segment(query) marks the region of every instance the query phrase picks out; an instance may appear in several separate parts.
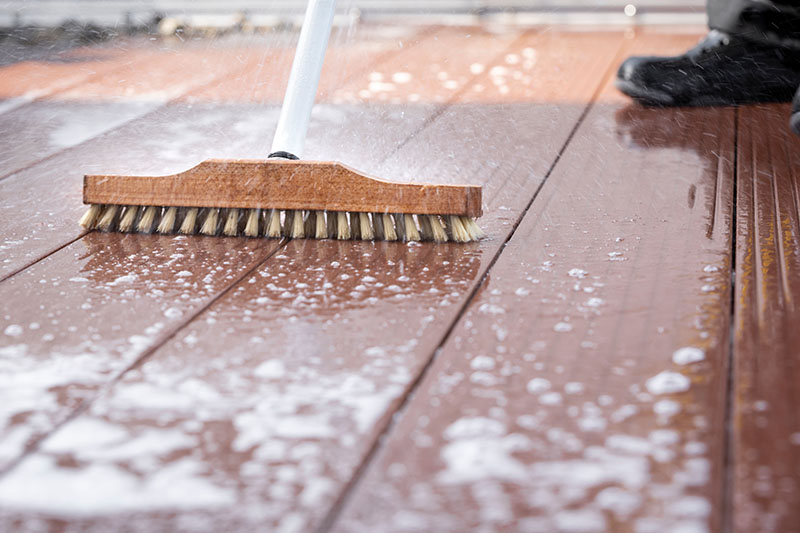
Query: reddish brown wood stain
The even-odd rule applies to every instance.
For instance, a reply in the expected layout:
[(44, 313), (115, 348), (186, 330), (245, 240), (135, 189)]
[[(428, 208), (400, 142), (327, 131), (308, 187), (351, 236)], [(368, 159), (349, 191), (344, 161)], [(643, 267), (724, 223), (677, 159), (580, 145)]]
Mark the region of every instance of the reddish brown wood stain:
[[(734, 145), (733, 113), (729, 110), (658, 111), (598, 104), (587, 118), (467, 312), (346, 505), (334, 531), (474, 530), (523, 531), (668, 531), (683, 527), (715, 532), (722, 522), (725, 385), (726, 381)], [(658, 36), (639, 41), (645, 46), (659, 46)], [(689, 363), (685, 354), (702, 355), (702, 360)]]
[(0, 146), (0, 180), (55, 153), (69, 148), (116, 128), (129, 121), (137, 118), (156, 108), (159, 104), (122, 102), (118, 103), (48, 102), (37, 102), (32, 105), (26, 105), (0, 115), (0, 129), (3, 133), (3, 142)]
[[(541, 125), (537, 132), (543, 138), (533, 152), (520, 150), (535, 139), (531, 131), (504, 150), (513, 158), (495, 154), (492, 159), (469, 157), (457, 165), (458, 172), (444, 176), (450, 182), (486, 180), (493, 175), (506, 177), (509, 205), (487, 220), (486, 229), (494, 236), (482, 244), (459, 248), (381, 243), (292, 242), (284, 254), (265, 263), (263, 273), (272, 283), (244, 282), (208, 313), (213, 320), (157, 350), (152, 362), (158, 372), (163, 361), (176, 361), (183, 370), (201, 372), (189, 380), (188, 393), (203, 380), (204, 370), (174, 357), (196, 341), (201, 354), (220, 356), (217, 366), (233, 353), (253, 354), (251, 365), (277, 360), (260, 370), (259, 388), (282, 368), (298, 372), (297, 386), (286, 389), (304, 402), (287, 404), (286, 411), (275, 411), (284, 433), (276, 436), (278, 449), (269, 452), (266, 440), (248, 441), (236, 425), (209, 423), (211, 433), (203, 431), (203, 456), (222, 458), (222, 470), (209, 459), (189, 464), (181, 447), (165, 454), (161, 468), (136, 470), (144, 487), (174, 464), (177, 480), (201, 479), (220, 508), (207, 514), (154, 510), (137, 516), (137, 525), (183, 523), (194, 515), (205, 523), (286, 523), (286, 527), (320, 524), (411, 382), (423, 366), (487, 265), (481, 258), (495, 256), (510, 228), (509, 221), (520, 213), (563, 144), (582, 108), (567, 105), (557, 122), (552, 111), (534, 105), (524, 116), (514, 107), (488, 109), (484, 115), (469, 106), (413, 106), (396, 115), (378, 109), (373, 116), (379, 119), (358, 121), (358, 131), (332, 143), (325, 130), (310, 140), (310, 149), (323, 153), (338, 149), (358, 160), (389, 174), (398, 172), (398, 161), (418, 161), (421, 153), (428, 157), (454, 144), (450, 134), (458, 124), (493, 112), (498, 119), (488, 128), (476, 129), (474, 142), (486, 144), (508, 129), (504, 117), (523, 116)], [(619, 43), (619, 35), (597, 36), (603, 43), (604, 61), (583, 57), (576, 47), (573, 54), (557, 53), (553, 67), (563, 68), (565, 81), (588, 80), (589, 84), (574, 84), (576, 100), (587, 102), (610, 65)], [(24, 461), (10, 475), (30, 476), (38, 466), (65, 468), (68, 479), (83, 475), (94, 461), (56, 443), (44, 456)], [(421, 139), (401, 149), (410, 155), (385, 161), (397, 143), (373, 143), (366, 153), (363, 139), (393, 137), (400, 142), (418, 129), (426, 115), (441, 110)], [(519, 52), (532, 41), (559, 51), (570, 47), (568, 40), (556, 37), (541, 41), (534, 36), (484, 51), (485, 62), (495, 57), (502, 62), (507, 52)], [(246, 414), (257, 397), (273, 401), (242, 381), (230, 404), (231, 413)], [(351, 428), (353, 437), (327, 437), (302, 433), (319, 430), (314, 420), (327, 421), (334, 427)], [(248, 310), (259, 313), (254, 328), (274, 319), (275, 327), (243, 336), (240, 328), (252, 321), (241, 316)], [(108, 521), (69, 521), (82, 529), (108, 527)], [(129, 470), (135, 458), (118, 456), (119, 461), (104, 468)], [(246, 504), (230, 507), (231, 490), (247, 480), (234, 494)], [(329, 279), (330, 269), (348, 268), (347, 277)], [(318, 382), (331, 384), (321, 389), (317, 403), (309, 387)], [(24, 524), (31, 516), (7, 514), (9, 523)], [(266, 474), (242, 477), (248, 469), (267, 467)], [(375, 395), (364, 412), (357, 399)], [(220, 374), (221, 386), (237, 386), (237, 378), (225, 385), (227, 371)], [(595, 79), (585, 78), (587, 65), (594, 65)], [(188, 425), (197, 428), (197, 413), (191, 411)], [(147, 412), (140, 412), (142, 427), (150, 425)], [(123, 509), (115, 509), (114, 519), (130, 515)], [(114, 415), (95, 428), (116, 424)], [(319, 371), (307, 364), (319, 356)], [(243, 378), (256, 373), (245, 364)], [(276, 452), (273, 466), (263, 460)], [(137, 506), (151, 505), (134, 495)], [(179, 413), (160, 414), (162, 422)], [(477, 80), (466, 62), (461, 67)], [(307, 380), (312, 369), (317, 374), (312, 383)], [(235, 357), (229, 363), (244, 364), (245, 360)], [(542, 70), (549, 68), (543, 52)], [(97, 420), (81, 418), (79, 425)], [(261, 337), (264, 345), (250, 345)], [(268, 488), (260, 478), (272, 481)]]
[[(266, 155), (277, 118), (277, 109), (270, 107), (204, 105), (193, 103), (164, 108), (77, 148), (69, 150), (0, 182), (0, 197), (6, 199), (0, 207), (0, 236), (12, 254), (0, 263), (0, 279), (81, 235), (80, 227), (74, 224), (85, 208), (80, 199), (82, 175), (96, 173), (160, 175), (183, 171), (210, 157), (262, 158)], [(237, 57), (258, 58), (271, 66), (270, 59), (286, 54), (286, 48), (262, 50), (223, 49), (210, 52), (211, 60), (223, 62), (210, 70), (197, 49), (174, 50), (159, 54), (152, 51), (134, 50), (138, 63), (128, 56), (109, 77), (97, 75), (59, 98), (90, 99), (105, 86), (120, 99), (130, 98), (143, 105), (163, 104), (165, 93), (171, 97), (196, 90), (201, 94), (205, 85), (222, 88), (218, 94), (234, 100), (244, 98), (250, 88), (246, 84), (219, 85), (218, 79), (224, 80), (227, 72), (237, 78), (252, 61), (246, 61), (243, 67)], [(339, 111), (317, 115), (310, 130), (308, 156), (322, 160), (327, 152), (367, 173), (375, 169), (374, 158), (393, 149), (398, 142), (420, 127), (433, 108), (420, 106), (395, 113), (384, 108), (349, 108), (343, 117)], [(184, 54), (195, 68), (185, 71), (178, 84), (170, 84), (177, 62), (182, 64)], [(39, 156), (36, 144), (29, 144), (16, 156), (26, 163)], [(364, 55), (362, 65), (368, 66), (384, 57), (384, 50)], [(43, 125), (26, 126), (29, 136), (42, 135)], [(347, 125), (366, 120), (369, 127), (354, 131)], [(23, 209), (34, 213), (35, 223), (17, 214)], [(279, 69), (275, 75), (278, 81), (288, 74)], [(141, 75), (125, 78), (137, 69), (142, 69)], [(384, 134), (387, 127), (397, 135)], [(353, 44), (360, 49), (360, 41), (356, 39)], [(372, 148), (365, 151), (366, 142)]]
[(130, 235), (123, 238), (111, 234), (93, 233), (0, 285), (3, 323), (3, 401), (0, 436), (0, 470), (4, 470), (28, 445), (48, 432), (103, 386), (133, 363), (146, 349), (167, 336), (175, 327), (188, 321), (224, 289), (278, 246), (276, 241), (237, 239), (211, 239)]
[[(124, 479), (127, 471), (139, 479), (127, 496), (140, 510), (128, 522), (137, 528), (155, 524), (166, 529), (201, 516), (217, 530), (234, 531), (258, 524), (271, 530), (283, 523), (304, 531), (319, 523), (391, 412), (388, 408), (413, 379), (421, 360), (437, 345), (441, 325), (452, 320), (482, 266), (481, 253), (447, 246), (404, 245), (396, 243), (346, 243), (303, 240), (293, 242), (233, 290), (222, 306), (216, 306), (159, 351), (158, 356), (129, 374), (87, 413), (60, 433), (65, 444), (92, 425), (100, 432), (131, 431), (121, 442), (152, 439), (164, 442), (178, 436), (176, 441), (139, 465), (140, 452), (107, 455), (111, 443), (100, 443), (94, 452), (55, 443), (43, 448), (52, 467), (77, 481), (91, 464), (103, 464)], [(210, 512), (199, 511), (188, 501), (185, 512), (179, 502), (156, 505), (152, 512), (143, 507), (148, 486), (169, 470), (176, 485), (194, 481), (204, 486)], [(109, 519), (96, 516), (75, 525), (102, 531), (125, 516), (100, 492), (89, 491), (112, 507)], [(27, 479), (39, 459), (24, 462), (16, 472)]]
[(33, 99), (48, 95), (79, 83), (93, 76), (101, 75), (117, 68), (121, 65), (120, 58), (126, 56), (123, 50), (106, 50), (87, 48), (82, 48), (67, 53), (53, 61), (25, 61), (8, 65), (0, 68), (0, 99), (4, 100), (16, 98)]
[[(21, 141), (0, 147), (0, 176), (22, 169), (0, 183), (0, 278), (22, 269), (0, 285), (0, 530), (109, 531), (124, 525), (135, 530), (435, 531), (719, 531), (727, 520), (735, 531), (796, 531), (800, 429), (793, 407), (798, 339), (794, 337), (799, 195), (793, 169), (797, 142), (785, 128), (786, 107), (739, 110), (737, 198), (733, 198), (736, 117), (732, 109), (647, 110), (632, 106), (606, 83), (623, 53), (678, 53), (698, 37), (649, 31), (627, 40), (617, 33), (363, 26), (351, 38), (334, 34), (308, 142), (308, 158), (338, 161), (391, 181), (483, 184), (486, 240), (466, 246), (388, 243), (187, 238), (79, 233), (80, 178), (85, 173), (170, 174), (210, 157), (262, 158), (268, 146), (279, 103), (291, 59), (291, 33), (259, 44), (128, 46), (126, 50), (79, 50), (84, 60), (65, 64), (18, 64), (0, 69), (0, 94), (15, 106), (46, 97), (0, 115), (0, 128), (18, 130)], [(734, 200), (737, 206), (734, 341), (731, 507), (723, 504)], [(76, 125), (82, 109), (139, 119), (89, 132), (80, 146), (53, 144), (55, 125)], [(53, 124), (26, 119), (56, 113)], [(590, 101), (594, 107), (572, 134)]]
[[(461, 28), (452, 28), (441, 30), (421, 38), (416, 46), (392, 56), (373, 70), (347, 82), (333, 91), (331, 98), (336, 103), (369, 102), (389, 102), (393, 104), (427, 102), (445, 103), (452, 100), (485, 69), (488, 63), (495, 65), (497, 60), (501, 62), (506, 50), (524, 33), (518, 30), (509, 30), (498, 34), (480, 30), (474, 31)], [(454, 54), (454, 50), (469, 52)]]
[[(318, 102), (329, 102), (331, 93), (346, 81), (361, 76), (366, 77), (370, 68), (394, 55), (419, 46), (421, 40), (430, 34), (435, 35), (443, 30), (436, 28), (421, 28), (403, 27), (383, 30), (378, 28), (361, 28), (352, 35), (334, 29), (323, 67), (317, 97)], [(293, 58), (295, 34), (289, 33), (282, 36), (281, 42), (284, 46), (277, 46), (273, 41), (268, 53), (250, 55), (241, 71), (232, 76), (227, 76), (215, 83), (189, 93), (183, 99), (193, 102), (211, 101), (218, 102), (249, 102), (278, 104), (282, 101)]]
[(800, 142), (785, 128), (780, 127), (788, 112), (787, 105), (742, 109), (739, 114), (739, 156), (738, 161), (736, 271), (734, 338), (733, 487), (733, 531), (800, 532), (800, 418), (796, 409), (800, 400), (797, 385), (800, 381), (800, 333), (797, 326), (800, 315), (800, 260), (798, 246), (800, 239), (800, 201), (798, 167)]

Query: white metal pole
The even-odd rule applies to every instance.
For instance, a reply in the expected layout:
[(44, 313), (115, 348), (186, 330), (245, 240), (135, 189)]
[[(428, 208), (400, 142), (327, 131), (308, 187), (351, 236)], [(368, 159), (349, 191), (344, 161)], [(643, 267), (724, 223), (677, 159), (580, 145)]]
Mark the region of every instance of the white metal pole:
[(286, 152), (299, 158), (302, 154), (308, 126), (315, 98), (335, 12), (336, 0), (309, 0), (298, 43), (278, 123), (273, 141), (271, 153)]

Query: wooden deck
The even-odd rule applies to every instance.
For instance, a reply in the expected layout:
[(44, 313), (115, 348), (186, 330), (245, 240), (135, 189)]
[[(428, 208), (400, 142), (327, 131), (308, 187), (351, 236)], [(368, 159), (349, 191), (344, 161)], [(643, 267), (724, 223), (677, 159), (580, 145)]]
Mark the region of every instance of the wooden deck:
[(653, 110), (634, 106), (611, 86), (617, 64), (630, 53), (674, 53), (690, 47), (701, 34), (682, 31), (362, 26), (333, 36), (305, 156), (337, 160), (386, 179), (483, 184), (486, 240), (470, 244), (313, 241), (84, 233), (78, 226), (83, 173), (173, 173), (209, 157), (262, 157), (267, 153), (293, 51), (293, 35), (183, 43), (129, 41), (62, 53), (52, 61), (19, 61), (0, 71), (0, 531), (324, 531), (351, 532), (465, 531), (686, 533), (800, 532), (800, 329), (800, 140), (788, 133), (788, 106)]

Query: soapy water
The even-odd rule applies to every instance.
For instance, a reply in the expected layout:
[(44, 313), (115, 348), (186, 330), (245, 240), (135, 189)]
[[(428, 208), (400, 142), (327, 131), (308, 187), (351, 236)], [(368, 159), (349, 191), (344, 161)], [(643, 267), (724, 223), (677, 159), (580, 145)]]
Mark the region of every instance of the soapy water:
[[(464, 72), (441, 60), (421, 74), (400, 64), (384, 71), (371, 69), (364, 82), (335, 92), (314, 111), (308, 146), (308, 156), (323, 159), (335, 158), (384, 177), (417, 180), (433, 175), (445, 182), (459, 182), (467, 175), (487, 180), (498, 169), (509, 170), (493, 153), (510, 141), (500, 134), (523, 126), (515, 108), (501, 104), (448, 109), (429, 126), (431, 110), (464, 89), (479, 95), (505, 95), (531, 84), (531, 72), (541, 59), (532, 47), (469, 64)], [(530, 474), (538, 498), (553, 487), (562, 471), (569, 473), (563, 486), (578, 493), (610, 481), (618, 485), (599, 492), (591, 509), (568, 509), (569, 500), (551, 518), (528, 518), (525, 527), (586, 531), (605, 523), (605, 510), (622, 520), (640, 506), (638, 492), (649, 469), (645, 464), (675, 454), (678, 445), (663, 436), (612, 436), (600, 447), (587, 448), (585, 459), (565, 462), (530, 462), (521, 468), (515, 453), (531, 450), (531, 443), (499, 426), (471, 418), (444, 435), (452, 441), (442, 452), (443, 470), (437, 480), (445, 485), (484, 480), (484, 488), (473, 489), (487, 523), (502, 523), (509, 515), (501, 504), (504, 489), (489, 478)], [(71, 486), (85, 487), (103, 478), (116, 481), (107, 496), (118, 503), (110, 512), (231, 505), (236, 491), (202, 477), (203, 465), (191, 459), (177, 460), (163, 478), (133, 479), (128, 466), (106, 464), (143, 456), (138, 472), (152, 472), (145, 456), (192, 448), (200, 438), (196, 429), (135, 436), (135, 453), (119, 444), (114, 430), (80, 420), (63, 428), (74, 439), (86, 428), (109, 439), (96, 449), (88, 448), (89, 458), (98, 462), (77, 473), (40, 454), (23, 463), (2, 486), (0, 497), (18, 506), (64, 512), (69, 502), (14, 491), (14, 480), (44, 484), (51, 473), (54, 488), (68, 495)], [(266, 95), (279, 94), (280, 76), (266, 76), (245, 100), (214, 102), (200, 98), (189, 107), (180, 102), (120, 125), (110, 124), (108, 138), (98, 146), (111, 150), (93, 165), (107, 165), (136, 156), (130, 167), (155, 173), (179, 170), (192, 161), (208, 156), (263, 157), (277, 114), (278, 99), (269, 100)], [(258, 456), (241, 471), (246, 475), (264, 475), (262, 459), (285, 457), (289, 452), (264, 436), (272, 430), (279, 439), (335, 440), (338, 430), (329, 419), (285, 412), (272, 428), (273, 404), (236, 414), (236, 452), (258, 449)], [(670, 396), (687, 392), (691, 385), (683, 369), (703, 361), (703, 350), (684, 348), (673, 353), (672, 360), (679, 367), (652, 375), (642, 386), (657, 399), (653, 405), (622, 404), (605, 414), (583, 406), (576, 425), (584, 433), (597, 433), (649, 410), (666, 423), (681, 412), (681, 405)], [(288, 319), (296, 321), (340, 295), (334, 287), (281, 286), (279, 279), (268, 279), (276, 289), (257, 306), (285, 299)], [(291, 498), (298, 478), (304, 483), (304, 508), (329, 503), (333, 492), (331, 476), (286, 469), (270, 498)], [(146, 286), (145, 294), (154, 299), (181, 288), (189, 300), (197, 297), (196, 286), (212, 290), (215, 269), (207, 264), (171, 267), (167, 286)], [(174, 397), (160, 389), (131, 387), (114, 398), (124, 406), (151, 401), (150, 408), (181, 407), (181, 398), (220, 400), (197, 381)], [(348, 300), (361, 310), (378, 301), (407, 297), (402, 280), (376, 288), (374, 275), (353, 280)], [(181, 319), (185, 308), (165, 300), (149, 330), (123, 339), (131, 345), (131, 358), (156, 340), (165, 323)], [(586, 389), (582, 382), (568, 382), (561, 391), (532, 380), (526, 387), (541, 408), (558, 408)], [(401, 392), (391, 389), (363, 404), (349, 406), (359, 436), (363, 434)], [(602, 288), (586, 281), (589, 267), (569, 265), (570, 290), (585, 292), (580, 313), (607, 313), (605, 299), (588, 295)], [(501, 365), (487, 355), (473, 360), (468, 382), (487, 389), (502, 383)], [(76, 147), (98, 129), (96, 121), (62, 128), (50, 136), (52, 150)], [(678, 500), (682, 502), (671, 516), (685, 519), (687, 531), (703, 531), (707, 502)], [(20, 337), (36, 330), (31, 324), (15, 320), (2, 326), (11, 343), (3, 354), (18, 360), (28, 352)], [(142, 295), (133, 289), (140, 281), (135, 274), (121, 273), (103, 283), (109, 294), (133, 302)], [(464, 287), (431, 286), (423, 323), (435, 321), (434, 305), (456, 303)], [(254, 367), (253, 375), (268, 382), (285, 378), (290, 371), (284, 362), (272, 358)], [(165, 483), (178, 481), (176, 487), (196, 487), (198, 497), (191, 502), (175, 494), (160, 501), (151, 494)], [(679, 488), (705, 483), (703, 462), (681, 464)], [(342, 62), (329, 81), (332, 88), (341, 87), (360, 67), (355, 56)], [(73, 450), (78, 457), (82, 446), (56, 434), (43, 448), (45, 455)], [(331, 46), (346, 48), (359, 38), (360, 27), (354, 24), (335, 31)], [(633, 255), (617, 241), (602, 254), (611, 267), (623, 266)], [(546, 325), (562, 336), (577, 335), (576, 319), (559, 314)], [(20, 397), (17, 413), (52, 404), (56, 397), (43, 391), (40, 396)], [(583, 449), (580, 436), (551, 430), (547, 438), (565, 449)], [(484, 302), (477, 311), (488, 321), (511, 314), (499, 304)], [(92, 278), (77, 274), (67, 281), (46, 279), (45, 285), (89, 284), (89, 290), (99, 289)], [(531, 296), (542, 277), (538, 271), (528, 286), (512, 288), (518, 298)], [(254, 331), (248, 338), (254, 347), (270, 342), (271, 332)], [(505, 342), (515, 331), (498, 325), (491, 331), (497, 342)], [(30, 434), (10, 437), (12, 455), (20, 452)], [(425, 75), (434, 81), (429, 93), (412, 88)], [(641, 531), (657, 530), (662, 524), (655, 517), (638, 525)], [(81, 310), (102, 309), (102, 298), (81, 302)], [(533, 159), (524, 159), (516, 171), (526, 176), (535, 165)], [(316, 460), (323, 452), (308, 446), (297, 453)], [(367, 355), (379, 359), (387, 356), (383, 347), (371, 346)], [(393, 53), (405, 47), (409, 36), (396, 35)], [(103, 379), (108, 367), (75, 379)], [(533, 135), (513, 146), (514, 151), (528, 148), (537, 136)], [(213, 312), (202, 319), (211, 328), (220, 322)], [(11, 251), (26, 241), (22, 238), (4, 241)], [(141, 139), (140, 147), (125, 148), (125, 139)], [(280, 36), (253, 37), (251, 42), (277, 40)], [(453, 135), (463, 135), (463, 143), (452, 149)], [(95, 155), (98, 145), (90, 145), (82, 157)], [(99, 513), (97, 506), (70, 512)], [(225, 37), (217, 37), (215, 46), (231, 44)], [(408, 141), (423, 128), (432, 133)], [(404, 383), (411, 378), (400, 371), (396, 381)], [(499, 220), (505, 210), (496, 209), (489, 214)], [(580, 477), (597, 471), (597, 482)], [(520, 207), (505, 198), (513, 215)], [(303, 389), (297, 395), (325, 393)], [(533, 429), (536, 425), (529, 420), (519, 422)], [(190, 346), (194, 332), (182, 339)], [(147, 97), (163, 98), (155, 91)], [(543, 263), (542, 274), (552, 267)]]

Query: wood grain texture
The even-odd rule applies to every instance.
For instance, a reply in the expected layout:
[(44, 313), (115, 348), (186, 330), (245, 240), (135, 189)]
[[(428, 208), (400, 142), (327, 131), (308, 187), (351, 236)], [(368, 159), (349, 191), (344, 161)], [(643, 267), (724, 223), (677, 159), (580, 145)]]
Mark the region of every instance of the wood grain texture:
[[(647, 110), (632, 106), (609, 90), (586, 118), (498, 260), (344, 506), (333, 531), (679, 531), (719, 531), (722, 521), (733, 204), (734, 118), (732, 110)], [(651, 35), (635, 40), (630, 52), (678, 51), (693, 42)]]
[[(156, 174), (178, 172), (212, 155), (258, 157), (265, 143), (263, 125), (277, 122), (277, 111), (239, 107), (222, 109), (195, 105), (169, 107), (158, 113), (129, 123), (102, 136), (68, 150), (0, 181), (0, 243), (3, 247), (3, 256), (0, 260), (0, 277), (10, 274), (79, 237), (83, 230), (75, 223), (86, 209), (81, 200), (81, 181), (85, 173), (109, 171), (134, 174)], [(248, 134), (231, 135), (237, 130)]]
[[(169, 117), (174, 111), (168, 110), (162, 115), (146, 115), (121, 128), (43, 161), (0, 181), (0, 240), (7, 255), (0, 262), (0, 279), (79, 237), (83, 231), (73, 223), (85, 209), (80, 203), (80, 184), (83, 175), (95, 168), (97, 172), (110, 168), (136, 173), (166, 173), (178, 171), (183, 168), (169, 166), (169, 161), (181, 161), (184, 169), (202, 158), (193, 154), (191, 147), (208, 141), (194, 133), (197, 127), (214, 120), (199, 107), (191, 110), (193, 122), (170, 122)], [(225, 61), (222, 52), (205, 59), (195, 50), (183, 57), (178, 51), (161, 58), (156, 51), (133, 51), (122, 67), (112, 70), (110, 74), (95, 74), (76, 87), (56, 93), (51, 98), (63, 101), (73, 101), (77, 108), (88, 105), (75, 100), (92, 99), (94, 94), (102, 92), (104, 84), (109, 90), (105, 100), (133, 100), (128, 105), (156, 109), (172, 98), (241, 67), (230, 59), (242, 51), (234, 49)], [(215, 151), (217, 155), (248, 155), (225, 151), (252, 140), (240, 138), (220, 144), (222, 148)], [(196, 65), (197, 69), (188, 69), (178, 81), (171, 80), (172, 72), (186, 59), (186, 66)], [(132, 68), (143, 70), (129, 85), (124, 81)], [(158, 137), (172, 140), (168, 148), (150, 143)], [(219, 138), (228, 133), (223, 125), (207, 134)], [(261, 121), (270, 116), (271, 109), (264, 109)], [(250, 115), (246, 121), (252, 124), (260, 117)], [(125, 105), (118, 102), (106, 102), (100, 106)], [(227, 125), (235, 127), (228, 114)], [(78, 138), (80, 131), (68, 135)], [(219, 118), (219, 109), (211, 113)], [(32, 127), (28, 132), (42, 131)]]
[[(84, 517), (67, 516), (64, 504), (47, 498), (4, 506), (3, 522), (23, 529), (40, 520), (52, 527), (70, 527), (84, 531), (104, 531), (122, 519), (132, 528), (169, 529), (188, 524), (201, 531), (258, 528), (305, 531), (321, 525), (412, 382), (431, 356), (532, 196), (609, 67), (620, 44), (620, 34), (594, 34), (597, 56), (590, 56), (567, 35), (554, 32), (544, 36), (528, 35), (492, 50), (483, 46), (473, 54), (488, 67), (504, 64), (505, 56), (536, 45), (542, 52), (533, 72), (558, 70), (572, 97), (583, 105), (536, 105), (534, 95), (513, 104), (486, 107), (454, 104), (446, 107), (425, 105), (352, 107), (342, 134), (332, 135), (330, 127), (313, 123), (308, 149), (321, 158), (333, 152), (360, 168), (372, 167), (377, 175), (393, 177), (415, 169), (414, 176), (437, 175), (423, 172), (427, 161), (447, 183), (497, 180), (493, 211), (486, 214), (488, 241), (458, 247), (417, 244), (314, 241), (293, 241), (161, 348), (138, 370), (128, 373), (86, 412), (68, 424), (0, 481), (0, 497), (52, 473), (71, 488), (99, 469), (103, 479), (121, 481), (123, 500), (131, 502), (130, 507), (106, 506), (103, 516), (90, 507)], [(79, 446), (73, 438), (92, 426), (108, 437), (91, 449)], [(176, 487), (188, 483), (199, 488), (189, 501), (165, 495), (163, 483)], [(108, 503), (107, 493), (90, 488), (75, 499)], [(119, 449), (119, 442), (157, 442), (156, 447)], [(513, 119), (538, 126), (508, 130)], [(470, 74), (470, 63), (464, 61), (455, 76)], [(489, 82), (488, 73), (473, 75), (475, 84)], [(341, 123), (337, 113), (324, 114), (333, 126)], [(497, 147), (493, 153), (473, 150), (480, 147)]]
[[(451, 246), (409, 246), (378, 243), (295, 240), (231, 292), (222, 305), (215, 306), (94, 403), (92, 408), (49, 438), (41, 450), (0, 480), (0, 524), (26, 526), (39, 519), (55, 524), (60, 519), (83, 531), (105, 531), (124, 520), (134, 529), (171, 530), (189, 521), (205, 531), (237, 531), (252, 527), (277, 530), (309, 531), (321, 522), (341, 488), (350, 479), (365, 450), (392, 411), (391, 405), (412, 379), (421, 356), (434, 348), (442, 328), (453, 318), (482, 265), (482, 254)], [(66, 481), (54, 494), (63, 494), (97, 467), (103, 468), (102, 481), (74, 496), (79, 501), (97, 503), (84, 518), (68, 516), (69, 498), (14, 498), (10, 491), (54, 475)], [(159, 477), (172, 486), (195, 486), (192, 495), (171, 497), (160, 487)], [(136, 481), (112, 498), (101, 488), (133, 475)], [(93, 427), (96, 436), (109, 435), (84, 448), (73, 439)], [(134, 443), (153, 439), (148, 452)], [(131, 441), (129, 451), (114, 448)], [(128, 434), (118, 441), (114, 436), (121, 430)]]
[(481, 190), (480, 186), (395, 183), (364, 175), (338, 162), (272, 160), (209, 159), (186, 171), (169, 176), (151, 177), (107, 175), (88, 175), (84, 177), (83, 202), (88, 204), (145, 205), (159, 206), (326, 210), (336, 211), (457, 215), (476, 217), (481, 215)]
[(798, 329), (800, 290), (800, 177), (797, 170), (800, 159), (800, 143), (786, 126), (789, 106), (777, 105), (765, 107), (746, 107), (739, 111), (739, 140), (737, 184), (737, 223), (734, 333), (733, 420), (732, 464), (733, 472), (732, 500), (733, 506), (732, 531), (800, 532), (800, 418), (797, 408), (800, 398), (797, 385), (800, 381), (800, 333)]
[(244, 67), (243, 61), (257, 55), (264, 54), (263, 50), (247, 48), (210, 48), (206, 46), (174, 45), (155, 48), (134, 49), (119, 59), (119, 67), (108, 72), (94, 74), (81, 82), (51, 95), (49, 99), (63, 101), (151, 101), (163, 103), (181, 96), (192, 90), (226, 75), (232, 75)]
[(506, 27), (503, 31), (495, 32), (481, 28), (465, 28), (453, 27), (420, 34), (415, 50), (425, 50), (424, 57), (412, 50), (392, 55), (379, 66), (336, 87), (332, 87), (328, 98), (335, 103), (376, 103), (383, 102), (392, 104), (430, 102), (441, 104), (452, 101), (467, 85), (471, 86), (476, 78), (486, 72), (488, 63), (503, 68), (503, 59), (495, 55), (516, 41), (525, 31)]
[(4, 333), (0, 347), (3, 356), (0, 370), (0, 471), (7, 469), (27, 448), (64, 421), (154, 345), (162, 342), (250, 269), (254, 267), (280, 244), (275, 241), (236, 239), (195, 239), (136, 235), (123, 238), (95, 232), (0, 284), (0, 312)]
[(82, 47), (59, 55), (48, 60), (38, 60), (22, 61), (3, 66), (0, 70), (0, 113), (80, 83), (93, 76), (101, 75), (118, 68), (125, 63), (119, 59), (126, 56), (125, 49), (107, 49), (88, 47)]
[[(288, 47), (267, 47), (254, 42), (226, 45), (223, 39), (218, 50), (208, 54), (189, 44), (178, 47), (139, 41), (118, 44), (110, 49), (94, 48), (80, 49), (57, 58), (65, 63), (20, 63), (0, 70), (22, 90), (30, 83), (37, 82), (41, 87), (22, 92), (5, 103), (0, 102), (0, 131), (5, 141), (0, 148), (0, 179), (53, 154), (95, 137), (155, 110), (170, 100), (180, 99), (226, 80), (238, 80), (291, 52)], [(178, 66), (194, 70), (176, 79), (174, 74)], [(49, 80), (49, 75), (62, 81)], [(98, 97), (104, 87), (107, 91)], [(29, 103), (18, 109), (11, 109)]]
[[(367, 79), (374, 66), (387, 60), (394, 54), (408, 54), (407, 50), (417, 47), (421, 39), (429, 38), (446, 30), (437, 27), (387, 26), (360, 25), (353, 28), (333, 28), (321, 75), (316, 100), (318, 104), (330, 102), (332, 93), (348, 81), (361, 78)], [(181, 97), (182, 101), (197, 102), (281, 104), (294, 55), (294, 49), (298, 34), (294, 32), (285, 32), (268, 36), (270, 54), (255, 55), (244, 58), (245, 63), (239, 72), (191, 92)]]
[(155, 109), (160, 104), (119, 102), (109, 103), (57, 102), (37, 101), (15, 110), (0, 114), (0, 135), (3, 139), (0, 149), (0, 179), (55, 154), (116, 128), (129, 121), (138, 118)]
[[(180, 172), (209, 157), (260, 158), (267, 154), (277, 118), (277, 108), (269, 106), (204, 104), (196, 102), (170, 106), (30, 168), (0, 183), (0, 242), (7, 254), (0, 262), (0, 279), (80, 236), (81, 228), (75, 224), (84, 210), (80, 196), (82, 176), (88, 173), (107, 173), (153, 175)], [(380, 134), (380, 128), (369, 129), (370, 137), (347, 138), (353, 133), (347, 127), (348, 122), (364, 115), (365, 109), (317, 106), (311, 128), (325, 128), (325, 147), (339, 146), (343, 149), (332, 153), (368, 172), (375, 168), (373, 154), (381, 154), (383, 149), (390, 150), (396, 138)], [(151, 89), (160, 91), (175, 65), (168, 61), (147, 61), (138, 65), (142, 70), (141, 77), (121, 93), (130, 93), (139, 105), (150, 105), (157, 101)], [(271, 60), (286, 54), (286, 50), (279, 46), (260, 50), (221, 47), (216, 54), (228, 53), (226, 64), (215, 71), (220, 79), (242, 77), (241, 69), (251, 65), (253, 57), (259, 57), (269, 69)], [(380, 109), (378, 115), (387, 121), (384, 126), (395, 128), (400, 135), (413, 131), (433, 107), (421, 105), (413, 109), (398, 111)], [(68, 102), (101, 91), (103, 79), (108, 84), (112, 95), (120, 95), (119, 85), (127, 87), (124, 75), (118, 72), (113, 76), (92, 78), (86, 87), (69, 92)], [(216, 79), (208, 81), (208, 70), (200, 68), (196, 71), (187, 71), (170, 91), (179, 86), (189, 92), (202, 89), (205, 83), (216, 87)], [(384, 56), (382, 51), (375, 56), (364, 54), (360, 61), (367, 66)], [(307, 154), (318, 159), (313, 142), (310, 138)], [(234, 85), (231, 90), (241, 95), (242, 86)], [(279, 82), (282, 71), (273, 75)], [(180, 55), (173, 51), (169, 57)]]

